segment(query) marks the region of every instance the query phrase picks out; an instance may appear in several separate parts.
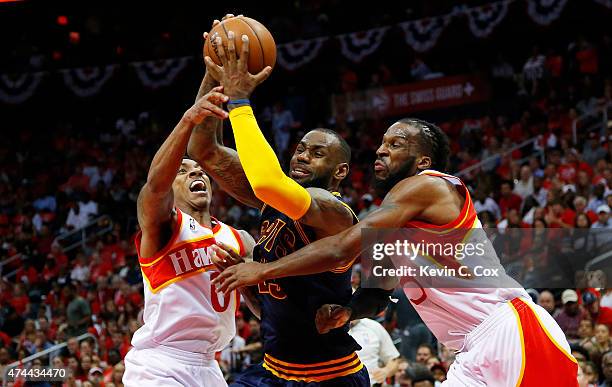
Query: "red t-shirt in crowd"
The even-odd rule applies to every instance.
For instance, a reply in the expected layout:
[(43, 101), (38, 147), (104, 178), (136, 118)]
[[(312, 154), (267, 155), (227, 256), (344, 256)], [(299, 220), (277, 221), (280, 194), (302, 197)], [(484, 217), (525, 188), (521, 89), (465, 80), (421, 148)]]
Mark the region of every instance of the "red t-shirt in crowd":
[(597, 324), (605, 324), (610, 328), (612, 329), (612, 308), (608, 307), (600, 306), (599, 309), (600, 309), (596, 321)]
[(520, 208), (522, 201), (521, 197), (513, 193), (512, 193), (507, 197), (500, 197), (499, 202), (499, 206), (503, 217), (507, 216), (506, 215), (508, 210), (513, 209), (520, 210)]
[(23, 315), (29, 303), (29, 299), (27, 295), (23, 295), (18, 297), (14, 296), (9, 302), (9, 303), (15, 310), (19, 315)]
[(569, 209), (565, 209), (561, 217), (561, 221), (566, 224), (573, 226), (575, 221), (576, 216), (576, 212), (568, 208)]
[(562, 164), (558, 169), (558, 174), (561, 179), (562, 180), (567, 183), (574, 183), (576, 176), (577, 172), (581, 170), (586, 172), (591, 176), (593, 171), (591, 167), (587, 164), (583, 162), (568, 164)]
[(37, 270), (32, 267), (27, 268), (29, 269), (25, 269), (22, 267), (17, 271), (15, 279), (19, 282), (26, 282), (29, 284), (34, 284), (38, 282), (38, 275)]
[(598, 74), (598, 58), (597, 51), (593, 48), (587, 48), (576, 53), (576, 59), (578, 60), (580, 72), (584, 74)]

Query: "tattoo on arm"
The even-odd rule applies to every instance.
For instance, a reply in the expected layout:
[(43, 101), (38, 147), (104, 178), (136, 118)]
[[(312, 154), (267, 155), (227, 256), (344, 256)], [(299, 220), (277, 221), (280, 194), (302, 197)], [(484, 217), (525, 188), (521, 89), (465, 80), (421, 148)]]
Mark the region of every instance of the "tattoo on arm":
[(213, 158), (206, 164), (206, 170), (217, 183), (229, 194), (244, 204), (256, 208), (260, 208), (262, 203), (255, 195), (245, 174), (236, 151), (230, 148), (224, 147), (220, 147)]
[(299, 220), (304, 224), (321, 230), (323, 232), (317, 237), (323, 237), (335, 234), (349, 227), (353, 224), (353, 214), (341, 201), (328, 191), (321, 189), (307, 189), (311, 195), (312, 199), (311, 206), (305, 215)]

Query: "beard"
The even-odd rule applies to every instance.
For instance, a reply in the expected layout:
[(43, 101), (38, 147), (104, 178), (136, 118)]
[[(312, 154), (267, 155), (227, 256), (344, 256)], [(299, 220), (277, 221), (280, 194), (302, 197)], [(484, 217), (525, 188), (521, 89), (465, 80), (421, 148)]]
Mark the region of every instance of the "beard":
[(330, 185), (331, 180), (331, 176), (317, 176), (313, 175), (312, 177), (307, 180), (302, 182), (298, 182), (302, 187), (307, 188), (313, 187), (316, 188), (328, 189)]
[(383, 197), (398, 183), (404, 179), (413, 175), (413, 172), (416, 161), (416, 157), (411, 157), (396, 171), (392, 173), (390, 171), (388, 176), (383, 179), (378, 179), (374, 174), (374, 180), (373, 185), (376, 192), (378, 196)]
[[(329, 171), (321, 175), (318, 175), (313, 172), (307, 179), (299, 181), (293, 178), (292, 179), (305, 188), (311, 188), (309, 187), (317, 188), (321, 188), (327, 190), (330, 186), (332, 181), (333, 171)], [(288, 168), (286, 175), (291, 177), (291, 167)]]

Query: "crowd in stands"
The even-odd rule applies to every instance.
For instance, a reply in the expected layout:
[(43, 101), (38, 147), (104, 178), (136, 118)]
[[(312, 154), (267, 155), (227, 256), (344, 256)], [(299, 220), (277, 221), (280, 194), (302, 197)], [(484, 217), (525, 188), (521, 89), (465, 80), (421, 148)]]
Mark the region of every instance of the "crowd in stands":
[[(113, 124), (89, 117), (72, 122), (68, 117), (36, 127), (15, 123), (0, 144), (0, 261), (4, 261), (0, 286), (0, 368), (64, 342), (66, 346), (34, 360), (33, 366), (61, 365), (74, 371), (66, 386), (122, 386), (123, 358), (130, 348), (131, 335), (142, 323), (143, 285), (132, 237), (137, 229), (135, 202), (153, 154), (168, 132), (167, 119), (151, 111), (115, 115), (104, 112), (105, 121), (112, 115)], [(461, 176), (470, 189), (483, 226), (499, 231), (500, 258), (527, 288), (534, 299), (554, 316), (566, 334), (589, 386), (612, 386), (612, 294), (604, 289), (573, 286), (545, 289), (531, 273), (543, 270), (562, 253), (572, 254), (591, 243), (591, 249), (602, 251), (612, 239), (612, 129), (602, 118), (612, 111), (612, 42), (608, 34), (592, 40), (580, 35), (551, 47), (541, 45), (510, 58), (500, 54), (493, 62), (478, 63), (481, 72), (484, 67), (493, 90), (492, 101), (510, 102), (506, 108), (454, 111), (440, 119), (430, 113), (425, 114), (451, 137), (451, 172), (464, 171)], [(285, 98), (257, 106), (258, 121), (285, 163), (297, 140), (310, 128), (320, 124), (331, 126), (345, 136), (353, 151), (352, 172), (341, 188), (344, 199), (362, 219), (382, 202), (371, 187), (373, 154), (391, 118), (356, 120), (348, 116), (325, 116), (327, 109), (311, 117), (299, 105), (312, 96), (295, 89)], [(443, 380), (455, 354), (439, 345), (401, 292), (396, 293), (400, 300), (377, 319), (382, 325), (380, 352), (370, 348), (379, 366), (375, 382), (389, 386), (435, 385)], [(453, 74), (452, 67), (433, 58), (415, 58), (398, 73), (397, 67), (378, 63), (365, 67), (342, 65), (334, 69), (327, 93), (353, 91), (367, 87)], [(250, 364), (259, 362), (263, 357), (259, 323), (245, 308), (236, 315), (237, 335), (217, 358), (229, 379)], [(258, 214), (215, 188), (211, 209), (214, 216), (258, 237)], [(601, 230), (593, 234), (566, 234), (558, 250), (550, 249), (551, 241), (536, 230), (566, 230)], [(64, 240), (56, 237), (87, 226), (109, 229), (72, 246), (66, 240), (80, 241), (80, 232)], [(504, 251), (515, 229), (524, 229), (519, 241), (530, 235), (530, 244)], [(363, 321), (351, 327), (355, 333), (372, 323)], [(354, 271), (354, 284), (360, 283), (358, 270)], [(388, 348), (389, 338), (398, 354)], [(227, 129), (226, 142), (232, 142)]]

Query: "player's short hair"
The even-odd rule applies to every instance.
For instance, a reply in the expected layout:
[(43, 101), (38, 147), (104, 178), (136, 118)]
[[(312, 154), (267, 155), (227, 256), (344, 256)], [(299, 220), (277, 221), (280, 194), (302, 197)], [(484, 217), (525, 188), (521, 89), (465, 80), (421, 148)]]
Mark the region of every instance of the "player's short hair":
[(351, 157), (351, 148), (343, 137), (337, 132), (331, 129), (325, 128), (316, 128), (312, 131), (317, 131), (332, 135), (339, 141), (341, 151), (340, 155), (340, 163), (350, 163)]
[(443, 130), (436, 125), (420, 119), (412, 118), (404, 118), (399, 120), (400, 123), (412, 126), (420, 130), (421, 134), (419, 138), (423, 153), (427, 155), (431, 158), (431, 169), (433, 169), (441, 172), (445, 172), (448, 166), (448, 159), (450, 152), (450, 147), (449, 140)]

